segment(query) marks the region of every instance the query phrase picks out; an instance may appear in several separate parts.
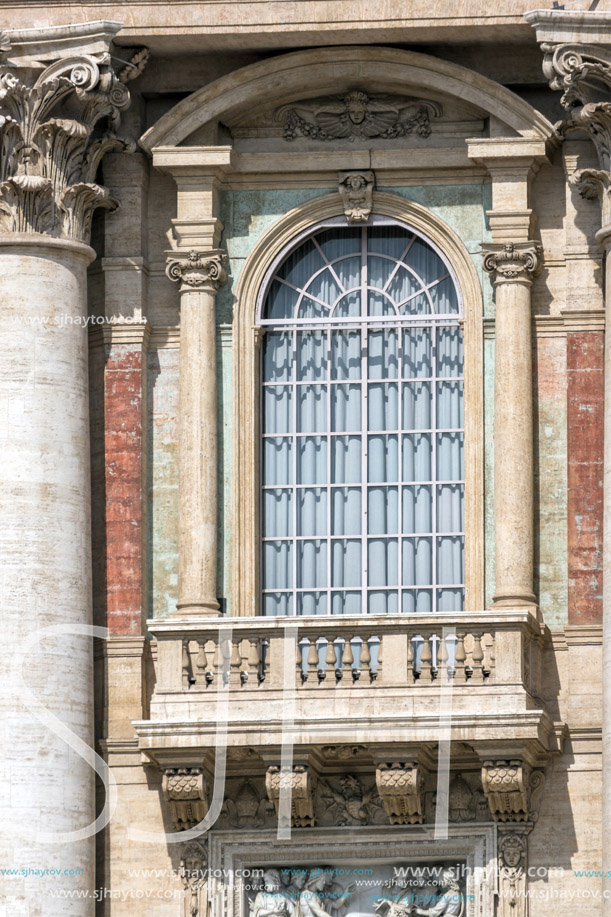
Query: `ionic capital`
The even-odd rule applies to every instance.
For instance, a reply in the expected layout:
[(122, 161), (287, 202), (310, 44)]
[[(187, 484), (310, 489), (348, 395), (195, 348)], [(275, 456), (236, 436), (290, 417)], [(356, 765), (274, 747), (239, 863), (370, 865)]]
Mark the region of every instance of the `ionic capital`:
[(533, 242), (523, 242), (517, 243), (509, 242), (504, 244), (498, 243), (486, 243), (483, 247), (483, 264), (484, 270), (492, 275), (494, 284), (518, 282), (525, 283), (530, 283), (532, 279), (541, 269), (543, 249), (539, 243)]
[(221, 250), (214, 250), (204, 253), (190, 251), (188, 255), (168, 258), (166, 268), (166, 274), (171, 281), (181, 281), (181, 291), (196, 290), (201, 290), (215, 294), (226, 281), (227, 277), (224, 267), (228, 260), (227, 254)]
[[(11, 49), (11, 33), (7, 32), (0, 44), (0, 143), (3, 153), (0, 163), (0, 233), (41, 233), (57, 238), (88, 242), (93, 212), (98, 206), (113, 210), (117, 205), (106, 189), (95, 183), (98, 166), (106, 152), (119, 149), (134, 150), (136, 145), (118, 136), (121, 113), (131, 103), (126, 83), (140, 74), (149, 55), (145, 48), (117, 75), (111, 67), (110, 46), (112, 34), (105, 34), (108, 51), (81, 52), (71, 56), (40, 38), (42, 63), (34, 57), (23, 57), (22, 46)], [(110, 129), (96, 135), (96, 125), (104, 118)]]

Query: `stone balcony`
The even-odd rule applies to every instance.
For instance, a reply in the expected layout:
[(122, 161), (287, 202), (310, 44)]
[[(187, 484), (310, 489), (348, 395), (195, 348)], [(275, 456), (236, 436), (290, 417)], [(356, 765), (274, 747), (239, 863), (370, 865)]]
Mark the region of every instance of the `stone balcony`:
[(285, 736), (290, 733), (296, 753), (326, 746), (366, 746), (373, 755), (387, 747), (421, 748), (438, 744), (442, 720), (451, 742), (468, 744), (478, 757), (528, 758), (534, 767), (543, 763), (556, 748), (561, 728), (553, 724), (541, 698), (541, 656), (549, 632), (528, 609), (411, 616), (196, 619), (170, 619), (148, 622), (157, 645), (156, 684), (150, 706), (150, 719), (135, 724), (143, 759), (162, 767), (204, 759), (225, 736), (228, 748), (249, 747), (271, 762), (278, 756)]

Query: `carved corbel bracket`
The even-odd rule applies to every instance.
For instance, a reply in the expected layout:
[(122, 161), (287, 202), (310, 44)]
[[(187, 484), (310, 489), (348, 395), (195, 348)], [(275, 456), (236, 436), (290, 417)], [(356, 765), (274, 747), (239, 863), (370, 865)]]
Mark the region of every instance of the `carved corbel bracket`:
[(422, 824), (424, 820), (424, 770), (417, 762), (394, 762), (392, 763), (379, 763), (376, 769), (376, 780), (377, 788), (385, 810), (391, 824)]
[(166, 274), (171, 281), (181, 281), (181, 290), (199, 290), (211, 292), (215, 294), (226, 281), (227, 277), (225, 267), (228, 260), (227, 254), (220, 249), (201, 253), (193, 250), (182, 256), (176, 253), (169, 257), (166, 264)]
[(577, 43), (563, 43), (557, 44), (545, 42), (540, 45), (544, 54), (543, 71), (552, 89), (562, 91), (561, 104), (568, 109), (576, 105), (583, 105), (591, 99), (592, 91), (601, 86), (611, 88), (611, 52), (604, 47)]
[(529, 282), (541, 271), (543, 250), (541, 244), (534, 242), (486, 243), (483, 247), (483, 264), (484, 270), (492, 275), (495, 284), (513, 282)]
[(207, 781), (203, 768), (199, 767), (171, 767), (164, 770), (162, 782), (162, 791), (164, 798), (170, 805), (175, 830), (180, 831), (195, 827), (206, 815), (208, 811), (208, 788)]
[(296, 765), (290, 770), (284, 770), (279, 766), (273, 765), (267, 768), (266, 777), (266, 789), (269, 800), (273, 803), (276, 813), (280, 818), (280, 795), (282, 789), (290, 789), (291, 795), (291, 823), (293, 827), (315, 827), (314, 798), (315, 782), (308, 765)]
[(365, 171), (338, 172), (339, 192), (341, 197), (345, 215), (349, 223), (363, 223), (367, 221), (371, 213), (373, 202), (373, 192), (375, 184), (375, 176), (373, 170)]
[(487, 760), (482, 763), (482, 785), (493, 819), (501, 823), (509, 822), (514, 823), (525, 822), (534, 823), (538, 817), (538, 805), (544, 787), (545, 779), (543, 772), (538, 770), (532, 771), (519, 759)]

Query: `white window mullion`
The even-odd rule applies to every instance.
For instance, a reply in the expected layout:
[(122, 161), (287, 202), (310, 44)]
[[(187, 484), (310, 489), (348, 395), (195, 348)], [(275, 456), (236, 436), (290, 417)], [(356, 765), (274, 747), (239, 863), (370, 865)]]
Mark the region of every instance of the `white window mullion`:
[(299, 491), (297, 487), (298, 449), (299, 440), (297, 436), (298, 397), (299, 389), (297, 385), (298, 363), (297, 343), (298, 335), (297, 327), (294, 327), (292, 333), (292, 376), (291, 395), (293, 403), (292, 420), (292, 553), (292, 600), (293, 604), (292, 613), (293, 617), (298, 614), (297, 601), (297, 556), (298, 542), (296, 536), (300, 533), (297, 526), (298, 514), (297, 502)]
[(369, 378), (368, 355), (368, 313), (367, 290), (367, 228), (363, 226), (361, 237), (361, 315), (362, 319), (361, 330), (361, 447), (362, 451), (361, 474), (361, 511), (362, 517), (361, 540), (362, 572), (362, 602), (361, 613), (368, 614), (369, 557), (368, 552), (369, 541), (368, 536), (368, 384)]

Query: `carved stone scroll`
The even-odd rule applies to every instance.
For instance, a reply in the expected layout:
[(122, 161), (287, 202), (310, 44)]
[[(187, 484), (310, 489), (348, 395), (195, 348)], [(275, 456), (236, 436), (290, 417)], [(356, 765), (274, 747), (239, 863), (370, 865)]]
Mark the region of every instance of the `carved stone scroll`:
[(279, 807), (281, 789), (290, 787), (291, 795), (291, 822), (293, 827), (311, 827), (315, 825), (314, 801), (314, 791), (312, 778), (309, 769), (303, 765), (296, 765), (291, 771), (283, 770), (278, 766), (269, 766), (266, 775), (266, 788), (269, 799), (273, 803), (276, 813), (280, 815)]
[(379, 764), (376, 770), (376, 781), (379, 794), (391, 824), (422, 824), (424, 820), (424, 773), (419, 764), (413, 762), (405, 763), (396, 762)]
[(170, 806), (175, 830), (180, 831), (195, 827), (206, 816), (208, 809), (207, 780), (202, 768), (193, 767), (167, 768), (164, 773), (162, 783), (162, 794)]

